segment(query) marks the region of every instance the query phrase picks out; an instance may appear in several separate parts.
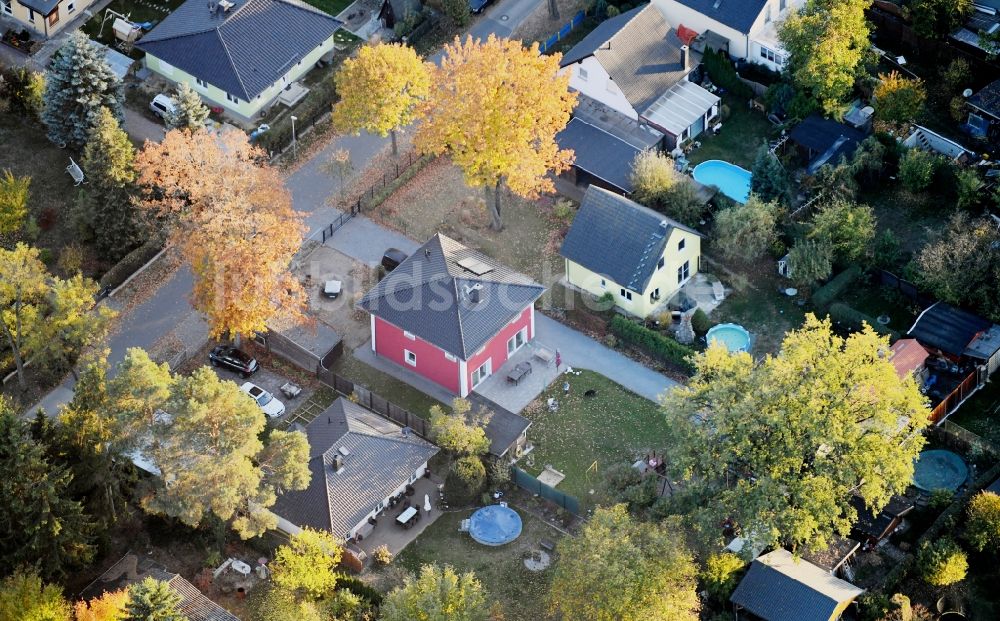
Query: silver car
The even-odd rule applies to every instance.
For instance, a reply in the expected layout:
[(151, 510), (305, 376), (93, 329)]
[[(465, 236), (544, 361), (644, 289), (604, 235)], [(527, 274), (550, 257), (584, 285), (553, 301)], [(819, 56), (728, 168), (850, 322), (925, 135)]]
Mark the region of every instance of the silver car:
[(285, 412), (285, 406), (281, 401), (275, 398), (272, 394), (251, 382), (246, 382), (241, 386), (241, 390), (252, 397), (264, 413), (271, 418), (276, 418), (282, 416)]

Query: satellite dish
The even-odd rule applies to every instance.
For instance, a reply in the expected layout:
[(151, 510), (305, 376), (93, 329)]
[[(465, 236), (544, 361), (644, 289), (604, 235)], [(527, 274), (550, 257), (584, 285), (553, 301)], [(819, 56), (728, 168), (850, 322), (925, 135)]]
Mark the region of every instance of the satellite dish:
[(967, 98), (972, 96), (973, 94), (973, 90), (968, 88), (965, 88), (962, 93), (963, 97)]

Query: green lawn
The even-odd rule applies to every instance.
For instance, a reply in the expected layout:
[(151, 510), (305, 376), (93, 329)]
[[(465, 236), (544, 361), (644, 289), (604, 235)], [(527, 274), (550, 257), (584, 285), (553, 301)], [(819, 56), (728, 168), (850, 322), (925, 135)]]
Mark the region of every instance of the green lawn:
[(692, 166), (704, 161), (716, 159), (727, 161), (750, 170), (757, 150), (760, 145), (778, 133), (777, 127), (771, 124), (762, 113), (750, 110), (745, 102), (726, 94), (722, 103), (729, 108), (730, 113), (728, 118), (722, 121), (722, 130), (717, 136), (708, 131), (695, 138), (703, 145), (687, 154)]
[(449, 564), (460, 572), (473, 571), (487, 590), (490, 598), (502, 603), (507, 621), (538, 621), (547, 617), (544, 613), (544, 599), (550, 581), (551, 569), (537, 573), (526, 570), (523, 560), (542, 538), (556, 541), (560, 536), (559, 532), (523, 511), (518, 511), (522, 518), (523, 528), (521, 536), (513, 543), (500, 547), (488, 547), (476, 543), (466, 534), (458, 533), (461, 520), (469, 516), (469, 510), (444, 514), (430, 526), (394, 560), (393, 564), (414, 572), (427, 563)]
[(1000, 446), (1000, 406), (1000, 378), (994, 377), (984, 388), (980, 390), (961, 406), (959, 410), (947, 419), (986, 439)]
[(859, 282), (849, 288), (837, 301), (844, 303), (873, 318), (877, 318), (884, 314), (890, 318), (890, 322), (887, 327), (902, 334), (909, 330), (919, 313), (921, 308), (900, 294), (875, 282), (869, 283)]
[(431, 407), (439, 402), (413, 387), (356, 359), (348, 350), (333, 364), (332, 371), (357, 384), (361, 384), (373, 392), (398, 406), (409, 410), (412, 414), (426, 418)]
[[(134, 23), (160, 22), (170, 13), (182, 4), (185, 0), (151, 0), (140, 2), (133, 0), (113, 0), (106, 8), (125, 15)], [(81, 30), (93, 39), (108, 45), (116, 40), (113, 30), (113, 17), (105, 23), (102, 31), (102, 22), (107, 12), (103, 10), (96, 14), (82, 26)], [(97, 37), (100, 31), (102, 36)]]
[[(652, 450), (663, 451), (669, 434), (658, 405), (625, 389), (602, 375), (589, 371), (582, 371), (580, 375), (561, 376), (531, 405), (521, 413), (533, 422), (527, 434), (535, 448), (519, 465), (532, 474), (539, 474), (548, 463), (567, 476), (556, 488), (576, 496), (585, 504), (590, 497), (590, 490), (595, 489), (601, 479), (600, 471), (613, 464), (632, 461)], [(557, 398), (560, 406), (557, 412), (551, 412), (544, 406), (548, 397)], [(562, 386), (564, 380), (570, 382), (570, 395), (564, 397)], [(586, 390), (596, 390), (596, 396), (585, 396)]]
[(734, 266), (730, 269), (711, 260), (706, 260), (703, 254), (702, 271), (713, 273), (733, 290), (716, 310), (709, 316), (713, 323), (723, 323), (730, 322), (740, 324), (750, 332), (753, 338), (751, 354), (757, 357), (767, 353), (777, 353), (786, 332), (802, 325), (805, 313), (803, 308), (798, 306), (795, 299), (783, 294), (781, 290), (794, 286), (791, 281), (777, 274), (775, 262), (769, 258), (761, 259), (756, 265), (745, 267)]

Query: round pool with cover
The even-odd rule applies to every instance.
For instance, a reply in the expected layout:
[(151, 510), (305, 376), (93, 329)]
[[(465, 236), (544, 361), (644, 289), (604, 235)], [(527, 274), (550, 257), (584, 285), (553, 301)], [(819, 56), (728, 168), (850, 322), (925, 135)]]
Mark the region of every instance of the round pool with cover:
[(938, 449), (921, 452), (914, 465), (913, 484), (919, 489), (930, 492), (939, 489), (955, 490), (964, 483), (968, 475), (968, 469), (961, 457), (951, 451)]
[(514, 540), (522, 533), (522, 522), (520, 516), (513, 510), (508, 507), (500, 505), (491, 505), (479, 509), (471, 515), (469, 526), (470, 536), (476, 541), (484, 545), (495, 546), (507, 544)]

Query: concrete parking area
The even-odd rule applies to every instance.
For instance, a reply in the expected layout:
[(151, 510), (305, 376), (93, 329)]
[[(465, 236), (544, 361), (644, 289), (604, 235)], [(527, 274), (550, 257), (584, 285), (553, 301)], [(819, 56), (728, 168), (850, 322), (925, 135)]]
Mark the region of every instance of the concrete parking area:
[[(301, 263), (297, 273), (307, 292), (309, 303), (309, 312), (328, 325), (341, 336), (346, 349), (353, 349), (368, 341), (370, 325), (368, 315), (354, 309), (354, 305), (367, 289), (376, 283), (374, 269), (327, 245), (317, 245)], [(325, 285), (330, 280), (340, 281), (342, 290), (336, 299), (330, 299), (323, 294)]]
[[(273, 423), (277, 423), (295, 416), (297, 410), (309, 401), (315, 389), (298, 381), (290, 379), (270, 369), (262, 367), (253, 375), (245, 379), (235, 372), (220, 368), (214, 369), (221, 379), (230, 380), (241, 386), (246, 382), (251, 382), (272, 394), (274, 398), (280, 400), (285, 406), (285, 414), (281, 417), (269, 420)], [(302, 389), (301, 393), (296, 397), (291, 399), (282, 394), (280, 387), (290, 380)]]

